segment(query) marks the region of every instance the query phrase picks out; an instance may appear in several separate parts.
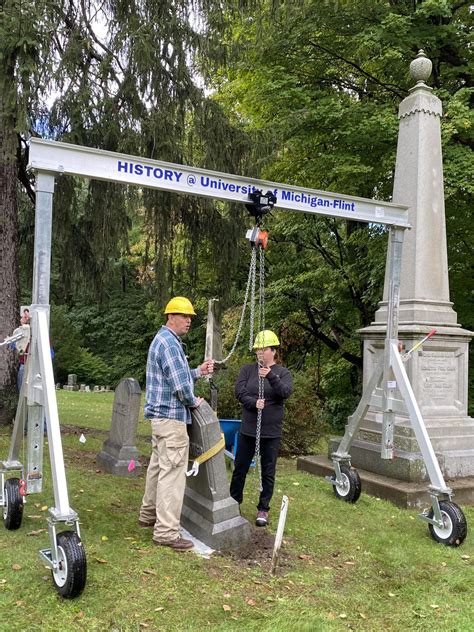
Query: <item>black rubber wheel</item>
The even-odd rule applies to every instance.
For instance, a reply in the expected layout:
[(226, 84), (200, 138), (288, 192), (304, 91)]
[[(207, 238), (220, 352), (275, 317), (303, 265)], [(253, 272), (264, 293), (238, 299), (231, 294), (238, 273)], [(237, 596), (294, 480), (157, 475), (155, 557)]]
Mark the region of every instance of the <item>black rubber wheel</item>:
[[(428, 524), (431, 537), (438, 542), (447, 546), (451, 546), (456, 547), (462, 544), (467, 534), (467, 522), (464, 513), (457, 504), (449, 501), (440, 501), (439, 504), (444, 524), (442, 528), (432, 524)], [(434, 517), (434, 513), (432, 508), (428, 514), (429, 519)]]
[(24, 502), (20, 492), (20, 480), (17, 478), (10, 478), (5, 481), (4, 492), (4, 498), (3, 519), (5, 528), (9, 530), (15, 530), (19, 528), (22, 522)]
[(359, 499), (361, 492), (361, 481), (358, 472), (345, 464), (340, 467), (343, 480), (342, 484), (333, 483), (333, 490), (337, 498), (341, 499), (349, 503), (354, 503)]
[(85, 551), (81, 540), (75, 531), (63, 531), (57, 535), (57, 541), (59, 564), (59, 568), (52, 571), (52, 575), (53, 581), (58, 592), (63, 598), (73, 598), (79, 596), (84, 589), (86, 583), (87, 573), (87, 565)]

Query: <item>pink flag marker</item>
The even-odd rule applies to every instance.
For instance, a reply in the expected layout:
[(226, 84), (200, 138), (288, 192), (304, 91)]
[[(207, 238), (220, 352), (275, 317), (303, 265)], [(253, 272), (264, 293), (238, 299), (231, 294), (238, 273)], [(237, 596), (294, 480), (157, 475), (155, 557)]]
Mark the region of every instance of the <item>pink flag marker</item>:
[(135, 461), (133, 459), (129, 462), (128, 467), (128, 471), (130, 472), (134, 470), (136, 466)]

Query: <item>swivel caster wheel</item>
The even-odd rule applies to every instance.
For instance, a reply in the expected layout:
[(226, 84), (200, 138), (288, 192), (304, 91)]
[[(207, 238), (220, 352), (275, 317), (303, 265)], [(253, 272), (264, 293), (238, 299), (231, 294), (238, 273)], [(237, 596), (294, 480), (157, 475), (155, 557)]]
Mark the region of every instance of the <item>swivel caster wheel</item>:
[(3, 519), (5, 528), (9, 530), (16, 530), (21, 526), (23, 514), (24, 500), (20, 492), (20, 480), (17, 478), (10, 478), (5, 481), (3, 493), (4, 493), (4, 498)]
[(59, 594), (65, 598), (73, 598), (79, 596), (84, 589), (86, 583), (87, 573), (87, 565), (85, 551), (81, 540), (75, 531), (63, 531), (57, 535), (58, 560), (59, 564), (57, 569), (52, 571), (52, 579)]
[[(429, 523), (429, 529), (431, 537), (438, 542), (447, 546), (457, 547), (463, 542), (467, 534), (467, 522), (464, 514), (458, 505), (449, 501), (440, 501), (439, 504), (443, 521), (442, 527)], [(427, 516), (432, 519), (435, 516), (432, 508)]]
[(346, 465), (341, 465), (340, 467), (342, 478), (342, 483), (339, 483), (335, 480), (333, 484), (333, 490), (337, 498), (341, 499), (349, 503), (354, 503), (359, 499), (361, 492), (361, 481), (358, 472)]

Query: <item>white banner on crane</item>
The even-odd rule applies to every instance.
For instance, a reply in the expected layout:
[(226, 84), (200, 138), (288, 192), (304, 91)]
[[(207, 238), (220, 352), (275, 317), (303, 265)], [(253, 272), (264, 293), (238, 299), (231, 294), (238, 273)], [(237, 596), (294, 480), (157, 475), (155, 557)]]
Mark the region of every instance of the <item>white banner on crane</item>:
[(191, 167), (54, 141), (31, 138), (28, 169), (84, 177), (207, 197), (242, 203), (249, 203), (248, 195), (256, 190), (270, 191), (278, 198), (274, 209), (284, 209), (358, 221), (408, 227), (407, 207), (386, 202), (255, 179)]

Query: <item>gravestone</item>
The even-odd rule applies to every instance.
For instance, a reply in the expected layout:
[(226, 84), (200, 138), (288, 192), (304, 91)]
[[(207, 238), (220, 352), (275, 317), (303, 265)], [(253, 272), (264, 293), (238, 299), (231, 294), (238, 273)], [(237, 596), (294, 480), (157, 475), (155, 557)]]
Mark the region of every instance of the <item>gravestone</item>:
[[(224, 451), (222, 450), (200, 466), (197, 477), (192, 476), (188, 477), (181, 517), (181, 525), (195, 537), (214, 549), (238, 548), (250, 538), (251, 531), (249, 522), (240, 516), (239, 505), (230, 495), (225, 462)], [(190, 462), (219, 442), (221, 435), (219, 422), (215, 414), (207, 402), (203, 401), (199, 407), (192, 410), (193, 423), (188, 428), (190, 440)]]
[(85, 387), (85, 392), (87, 392), (88, 393), (92, 391), (90, 391), (90, 387), (91, 386), (87, 385)]
[(85, 392), (86, 385), (85, 384), (81, 384), (80, 387), (80, 392)]
[[(115, 391), (110, 432), (108, 439), (104, 441), (102, 449), (96, 460), (97, 464), (106, 471), (124, 477), (136, 477), (141, 471), (141, 467), (137, 463), (139, 455), (138, 449), (134, 446), (140, 406), (141, 390), (137, 380), (130, 378), (125, 378), (120, 382)], [(130, 467), (133, 460), (135, 467)]]
[(70, 391), (74, 391), (78, 390), (77, 381), (77, 375), (75, 374), (69, 374), (67, 384), (63, 386), (63, 390)]
[[(208, 312), (206, 329), (205, 360), (211, 358), (217, 362), (214, 366), (214, 372), (221, 368), (218, 362), (222, 361), (222, 309), (218, 299), (210, 299), (208, 303)], [(208, 376), (207, 379), (210, 385), (210, 405), (213, 410), (217, 412), (217, 389), (211, 377)]]

